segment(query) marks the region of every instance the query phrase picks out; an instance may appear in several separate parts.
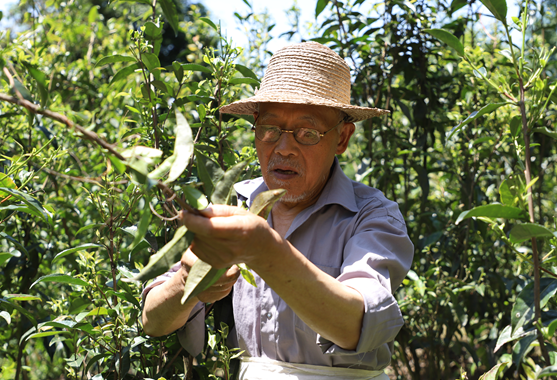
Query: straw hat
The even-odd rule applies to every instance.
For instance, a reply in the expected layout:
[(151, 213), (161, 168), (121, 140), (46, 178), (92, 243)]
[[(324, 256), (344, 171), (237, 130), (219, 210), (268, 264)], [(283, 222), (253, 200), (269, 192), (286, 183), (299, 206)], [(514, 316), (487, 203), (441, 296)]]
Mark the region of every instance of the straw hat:
[(234, 102), (221, 108), (221, 113), (244, 114), (252, 114), (258, 110), (258, 103), (267, 102), (288, 103), (327, 106), (343, 111), (348, 115), (347, 121), (354, 122), (381, 115), (390, 112), (387, 110), (355, 106), (350, 104), (350, 94), (351, 80), (349, 67), (339, 55), (329, 48), (316, 42), (306, 42), (288, 46), (279, 50), (271, 59), (263, 79), (259, 90), (255, 92), (254, 96), (246, 99)]

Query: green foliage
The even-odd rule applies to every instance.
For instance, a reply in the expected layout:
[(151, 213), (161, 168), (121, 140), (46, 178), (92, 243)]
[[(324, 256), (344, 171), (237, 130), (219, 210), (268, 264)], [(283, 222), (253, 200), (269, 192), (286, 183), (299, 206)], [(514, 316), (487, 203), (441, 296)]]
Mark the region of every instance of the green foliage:
[[(176, 337), (150, 338), (141, 331), (140, 280), (161, 273), (178, 260), (193, 236), (179, 225), (179, 209), (204, 209), (209, 201), (226, 203), (235, 199), (229, 186), (236, 180), (259, 175), (251, 142), (247, 121), (218, 114), (219, 106), (254, 92), (270, 54), (267, 47), (275, 24), (268, 13), (256, 14), (248, 1), (249, 12), (236, 15), (250, 42), (245, 52), (219, 36), (219, 25), (197, 5), (171, 1), (119, 1), (109, 3), (49, 0), (20, 3), (15, 14), (24, 26), (21, 34), (0, 30), (0, 96), (21, 97), (68, 120), (33, 113), (3, 98), (0, 102), (0, 284), (0, 365), (3, 378), (184, 378), (184, 362), (200, 379), (231, 374), (230, 360), (237, 354), (224, 345), (228, 328), (215, 322), (211, 312), (206, 318), (208, 347), (195, 361), (181, 349)], [(557, 325), (555, 294), (555, 231), (556, 99), (554, 44), (556, 11), (554, 2), (522, 3), (518, 17), (510, 17), (505, 0), (482, 1), (497, 21), (486, 36), (475, 3), (465, 1), (350, 3), (315, 0), (316, 22), (302, 35), (295, 5), (288, 15), (292, 28), (284, 37), (321, 41), (345, 58), (353, 73), (352, 104), (390, 109), (390, 115), (360, 123), (341, 164), (347, 175), (376, 187), (399, 204), (417, 251), (412, 269), (396, 295), (407, 323), (396, 339), (390, 374), (399, 379), (447, 378), (492, 379), (507, 377), (538, 378), (555, 375), (555, 332)], [(517, 29), (522, 38), (512, 44), (510, 29)], [(100, 147), (88, 131), (109, 143), (108, 147)]]

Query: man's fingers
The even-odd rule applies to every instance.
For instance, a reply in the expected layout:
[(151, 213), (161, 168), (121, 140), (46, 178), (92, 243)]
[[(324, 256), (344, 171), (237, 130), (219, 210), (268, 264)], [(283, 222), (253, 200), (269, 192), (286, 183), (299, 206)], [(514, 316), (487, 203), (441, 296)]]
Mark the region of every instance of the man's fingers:
[(226, 205), (215, 204), (210, 206), (203, 210), (200, 210), (200, 213), (204, 216), (208, 218), (215, 217), (223, 217), (237, 215), (243, 215), (249, 212), (239, 207)]

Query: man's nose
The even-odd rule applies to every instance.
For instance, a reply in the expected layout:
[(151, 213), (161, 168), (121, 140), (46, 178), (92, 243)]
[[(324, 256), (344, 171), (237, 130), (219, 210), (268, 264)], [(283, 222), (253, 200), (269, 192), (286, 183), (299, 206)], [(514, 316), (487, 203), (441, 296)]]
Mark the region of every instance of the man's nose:
[(293, 133), (285, 133), (283, 132), (277, 141), (274, 149), (275, 153), (279, 154), (283, 156), (296, 155), (299, 149), (299, 143), (295, 139)]

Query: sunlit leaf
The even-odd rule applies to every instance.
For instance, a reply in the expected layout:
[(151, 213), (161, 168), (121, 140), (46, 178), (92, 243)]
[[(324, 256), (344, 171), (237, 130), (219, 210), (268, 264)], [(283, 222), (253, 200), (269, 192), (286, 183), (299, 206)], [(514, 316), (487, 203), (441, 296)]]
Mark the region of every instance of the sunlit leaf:
[(8, 312), (4, 311), (0, 311), (0, 317), (2, 317), (6, 321), (8, 325), (11, 323), (11, 316)]
[(29, 288), (33, 288), (36, 284), (44, 282), (51, 282), (60, 283), (88, 287), (92, 286), (83, 280), (70, 275), (55, 273), (56, 274), (51, 274), (43, 276), (36, 280)]
[(282, 189), (273, 189), (258, 194), (253, 201), (250, 207), (250, 212), (263, 218), (267, 219), (270, 212), (275, 203), (283, 196), (286, 194), (286, 190)]
[(557, 132), (552, 131), (550, 130), (546, 127), (539, 127), (541, 128), (536, 128), (532, 129), (533, 132), (540, 133), (544, 134), (555, 139), (557, 139)]
[(315, 14), (315, 18), (317, 18), (323, 11), (326, 7), (329, 2), (329, 0), (318, 0), (316, 3)]
[(142, 209), (139, 222), (137, 226), (137, 230), (135, 232), (135, 236), (130, 248), (131, 249), (135, 248), (144, 238), (146, 233), (147, 233), (148, 229), (151, 219), (152, 214), (149, 205), (150, 197), (145, 197), (147, 198), (143, 198), (144, 202), (143, 211)]
[(142, 58), (142, 61), (150, 72), (155, 72), (157, 68), (161, 66), (160, 62), (158, 58), (155, 54), (151, 53), (144, 53), (141, 58)]
[(200, 17), (200, 20), (207, 24), (208, 25), (217, 32), (218, 32), (218, 28), (214, 22), (208, 18), (206, 17)]
[(507, 4), (505, 0), (481, 0), (482, 3), (486, 6), (496, 19), (500, 20), (501, 21), (506, 25), (507, 24), (506, 20), (507, 12)]
[(482, 375), (479, 379), (480, 380), (497, 380), (499, 375), (500, 374), (504, 371), (505, 367), (511, 363), (508, 362), (504, 362), (496, 365), (487, 372)]
[(507, 219), (527, 219), (528, 215), (526, 211), (522, 209), (516, 207), (508, 206), (500, 204), (490, 204), (476, 207), (470, 210), (462, 212), (457, 219), (455, 223), (456, 224), (460, 223), (463, 220), (472, 217), (504, 218)]
[(135, 63), (131, 65), (123, 68), (118, 71), (113, 77), (110, 82), (110, 84), (111, 84), (119, 80), (127, 78), (130, 75), (136, 71), (134, 70), (140, 69), (140, 65), (139, 63)]
[(465, 53), (464, 51), (464, 47), (458, 38), (448, 31), (443, 29), (424, 29), (423, 31), (429, 34), (443, 42), (456, 51), (459, 56), (464, 57)]
[(234, 78), (230, 79), (229, 83), (234, 84), (253, 84), (258, 85), (261, 83), (256, 79), (251, 78), (247, 77), (243, 77), (245, 78)]
[(95, 67), (102, 66), (110, 63), (123, 62), (135, 62), (136, 60), (134, 57), (130, 56), (126, 56), (115, 54), (117, 55), (107, 56), (102, 58), (96, 63)]
[(87, 243), (82, 245), (68, 249), (64, 250), (60, 252), (53, 258), (52, 263), (63, 257), (73, 253), (81, 250), (105, 248), (103, 245), (91, 243)]
[(518, 369), (523, 360), (524, 356), (531, 348), (531, 344), (537, 340), (537, 334), (530, 334), (532, 335), (527, 335), (523, 337), (517, 342), (513, 348), (513, 352), (512, 356), (513, 358), (513, 362)]
[(212, 266), (199, 259), (198, 259), (189, 271), (181, 303), (184, 304), (215, 283), (227, 270), (227, 268), (216, 269), (211, 267)]
[(235, 64), (235, 69), (240, 72), (243, 76), (247, 78), (251, 78), (258, 81), (259, 82), (257, 75), (250, 69), (247, 67), (243, 65), (239, 64)]
[(29, 73), (35, 80), (37, 84), (37, 88), (38, 88), (41, 100), (41, 107), (44, 108), (47, 104), (49, 97), (49, 93), (46, 81), (47, 80), (47, 76), (37, 68), (28, 63), (23, 60), (23, 65), (25, 66)]
[(174, 151), (176, 158), (171, 168), (167, 180), (164, 182), (170, 183), (174, 182), (184, 171), (187, 167), (193, 154), (193, 138), (191, 129), (183, 114), (176, 110), (176, 122), (175, 131), (176, 137)]
[(182, 186), (182, 189), (188, 203), (189, 204), (196, 209), (205, 209), (209, 205), (208, 201), (206, 197), (202, 192), (195, 188), (191, 186)]
[(198, 64), (186, 63), (188, 64), (182, 64), (182, 68), (187, 71), (198, 71), (207, 73), (211, 73), (213, 72), (212, 69), (209, 68)]

